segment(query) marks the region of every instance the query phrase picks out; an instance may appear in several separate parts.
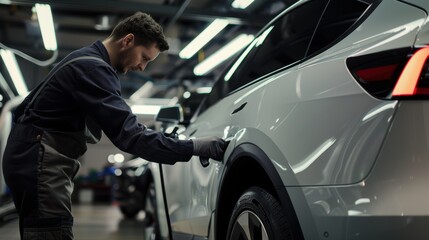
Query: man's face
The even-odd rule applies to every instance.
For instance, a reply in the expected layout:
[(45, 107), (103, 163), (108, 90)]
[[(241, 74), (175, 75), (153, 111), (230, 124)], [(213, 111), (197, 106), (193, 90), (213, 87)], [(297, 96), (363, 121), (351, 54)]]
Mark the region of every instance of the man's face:
[(158, 56), (160, 52), (156, 45), (157, 44), (153, 44), (149, 47), (134, 44), (134, 40), (128, 44), (125, 44), (121, 50), (118, 55), (118, 59), (116, 69), (119, 72), (124, 74), (130, 71), (143, 71), (146, 67), (148, 63), (152, 61)]

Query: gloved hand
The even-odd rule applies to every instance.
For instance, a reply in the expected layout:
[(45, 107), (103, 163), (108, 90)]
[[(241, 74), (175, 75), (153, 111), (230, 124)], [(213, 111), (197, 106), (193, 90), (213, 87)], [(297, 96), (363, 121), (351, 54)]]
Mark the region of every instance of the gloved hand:
[(223, 159), (224, 152), (227, 146), (227, 143), (221, 138), (214, 136), (210, 136), (212, 137), (205, 137), (194, 139), (192, 139), (194, 150), (194, 155), (199, 156), (205, 158), (211, 158), (219, 161)]

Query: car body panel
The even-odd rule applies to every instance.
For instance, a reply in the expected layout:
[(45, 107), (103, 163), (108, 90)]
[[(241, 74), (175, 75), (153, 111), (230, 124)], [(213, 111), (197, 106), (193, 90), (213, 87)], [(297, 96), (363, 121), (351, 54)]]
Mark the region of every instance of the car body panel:
[[(428, 236), (426, 227), (429, 222), (427, 203), (429, 199), (429, 190), (427, 186), (429, 179), (429, 160), (428, 121), (429, 113), (428, 102), (419, 102), (411, 101), (401, 103), (395, 117), (387, 139), (369, 176), (360, 182), (352, 185), (307, 187), (287, 187), (294, 203), (306, 202), (300, 207), (296, 205), (295, 209), (300, 217), (302, 230), (306, 239), (323, 239), (327, 234), (332, 239), (375, 239), (379, 238), (396, 239), (419, 239), (423, 236)], [(318, 229), (307, 229), (306, 226), (311, 226), (305, 221), (314, 221)], [(299, 212), (308, 205), (312, 215), (303, 218), (308, 212)]]
[[(196, 138), (214, 135), (231, 140), (222, 162), (212, 161), (206, 169), (201, 166), (197, 157), (193, 157), (188, 163), (178, 163), (172, 166), (163, 166), (166, 198), (172, 231), (191, 236), (215, 238), (216, 211), (219, 205), (219, 193), (229, 166), (234, 163), (234, 149), (246, 144), (255, 146), (263, 152), (281, 179), (281, 183), (273, 187), (286, 189), (305, 239), (374, 239), (383, 238), (400, 239), (407, 234), (424, 234), (419, 227), (428, 222), (428, 209), (419, 210), (427, 204), (429, 194), (423, 190), (421, 199), (407, 200), (408, 195), (418, 196), (428, 181), (427, 173), (428, 163), (427, 159), (429, 146), (427, 142), (427, 102), (403, 102), (395, 100), (381, 100), (371, 96), (358, 84), (347, 68), (345, 59), (392, 49), (411, 48), (416, 44), (427, 43), (427, 13), (416, 6), (429, 5), (424, 0), (417, 0), (414, 5), (401, 1), (381, 1), (373, 13), (348, 35), (326, 49), (300, 62), (255, 81), (225, 97), (198, 116), (183, 133), (182, 138)], [(404, 143), (399, 140), (405, 137), (408, 141), (405, 152), (401, 147)], [(404, 229), (400, 236), (391, 228)], [(412, 131), (406, 130), (410, 122), (414, 122)], [(388, 228), (381, 226), (387, 221), (392, 221)], [(422, 38), (416, 39), (420, 29)], [(426, 141), (414, 143), (413, 139)]]
[(152, 162), (148, 164), (148, 167), (152, 174), (155, 187), (156, 204), (156, 208), (155, 210), (158, 217), (160, 239), (168, 239), (170, 235), (169, 224), (167, 213), (165, 206), (164, 193), (163, 189), (163, 185), (161, 175), (162, 177), (161, 171), (162, 165), (158, 163)]

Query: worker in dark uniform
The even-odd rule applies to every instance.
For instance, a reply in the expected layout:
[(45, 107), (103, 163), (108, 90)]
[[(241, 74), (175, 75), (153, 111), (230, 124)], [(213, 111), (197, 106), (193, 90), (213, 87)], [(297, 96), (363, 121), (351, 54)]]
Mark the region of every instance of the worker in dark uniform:
[(143, 71), (148, 63), (154, 60), (159, 53), (169, 48), (160, 25), (147, 14), (139, 12), (123, 20), (115, 27), (110, 36), (103, 41), (97, 41), (91, 45), (72, 52), (53, 68), (45, 81), (32, 91), (14, 113), (14, 125), (9, 137), (3, 160), (3, 169), (6, 182), (12, 193), (15, 205), (19, 213), (21, 239), (29, 239), (66, 240), (73, 239), (71, 205), (72, 181), (80, 166), (77, 159), (86, 152), (86, 119), (91, 118), (119, 149), (151, 161), (166, 164), (189, 161), (192, 155), (208, 158), (222, 159), (226, 145), (225, 141), (215, 136), (189, 140), (172, 139), (137, 122), (136, 117), (121, 96), (120, 83), (117, 72), (124, 73), (131, 71)]

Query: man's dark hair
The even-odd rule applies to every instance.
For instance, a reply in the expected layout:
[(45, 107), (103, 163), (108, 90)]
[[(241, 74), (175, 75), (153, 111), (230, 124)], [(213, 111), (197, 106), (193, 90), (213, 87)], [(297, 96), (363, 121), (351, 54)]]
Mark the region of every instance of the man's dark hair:
[(113, 40), (117, 40), (130, 33), (134, 34), (136, 43), (144, 46), (148, 47), (155, 43), (161, 52), (169, 49), (169, 46), (164, 36), (162, 27), (149, 15), (141, 12), (138, 12), (130, 16), (119, 22), (113, 30), (111, 36)]

